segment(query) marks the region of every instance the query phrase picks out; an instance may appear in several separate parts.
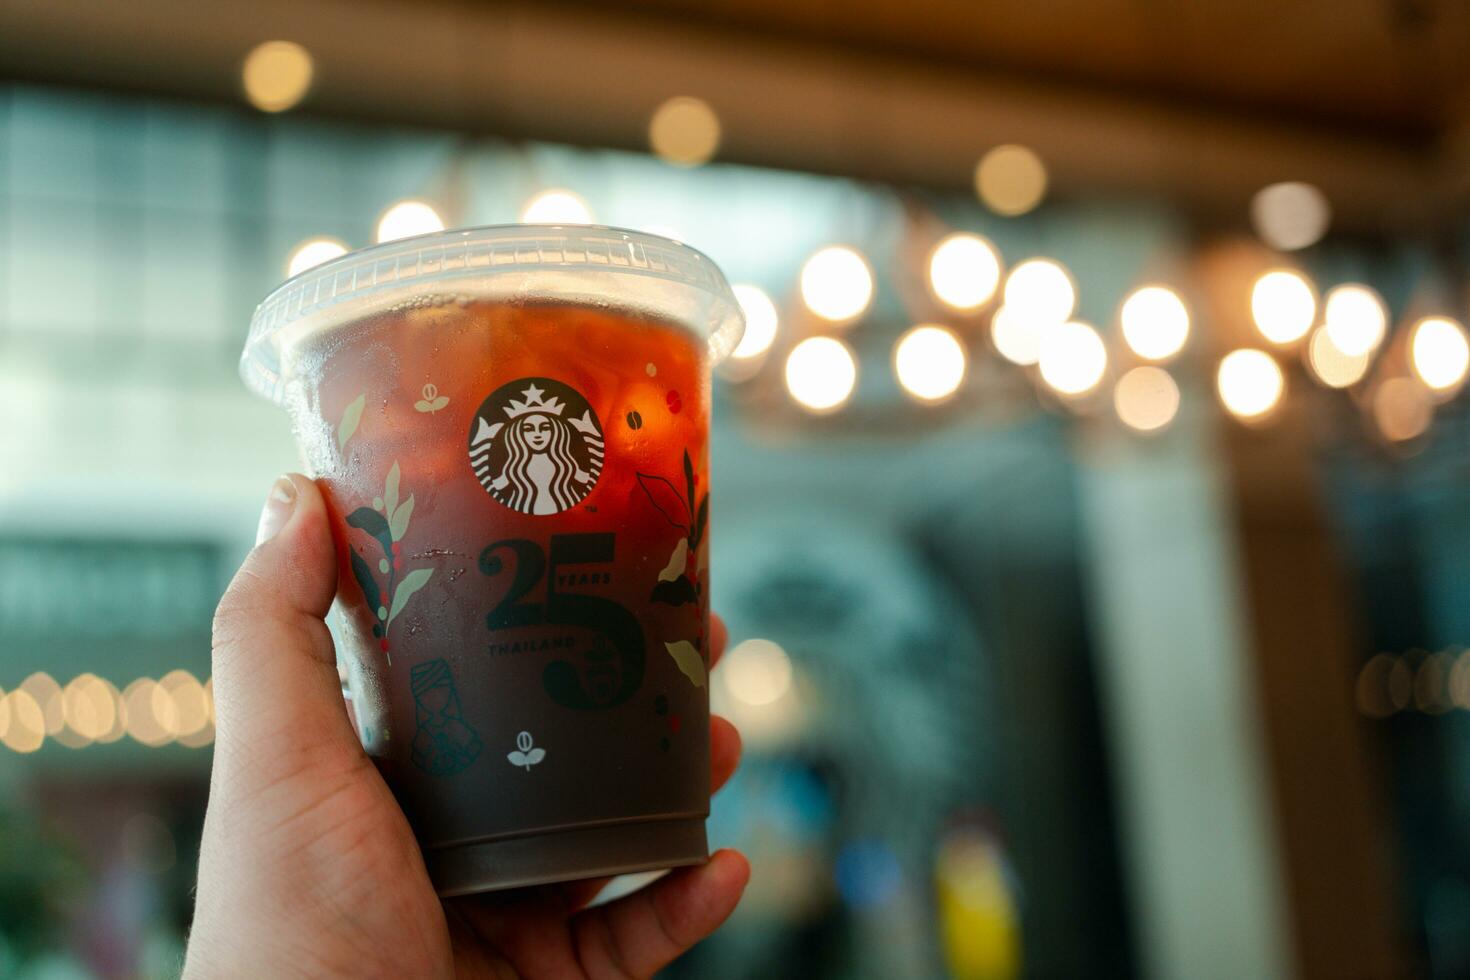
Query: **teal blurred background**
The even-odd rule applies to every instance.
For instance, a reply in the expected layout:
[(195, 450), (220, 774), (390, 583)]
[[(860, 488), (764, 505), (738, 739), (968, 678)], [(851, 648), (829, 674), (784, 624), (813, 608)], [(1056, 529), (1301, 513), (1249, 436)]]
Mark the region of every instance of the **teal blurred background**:
[[(769, 346), (722, 366), (715, 390), (714, 599), (735, 644), (711, 694), (745, 733), (746, 763), (713, 807), (713, 841), (746, 849), (756, 869), (748, 897), (728, 927), (668, 972), (673, 977), (1458, 977), (1470, 973), (1470, 714), (1470, 432), (1457, 345), (1421, 346), (1421, 317), (1465, 318), (1464, 211), (1454, 175), (1458, 76), (1339, 110), (1262, 68), (1251, 98), (1185, 70), (1124, 85), (1103, 56), (1148, 17), (1127, 3), (1073, 76), (1013, 36), (1015, 60), (928, 56), (866, 4), (850, 14), (877, 39), (786, 19), (681, 21), (679, 4), (644, 3), (636, 17), (570, 4), (534, 16), (496, 5), (368, 6), (352, 31), (327, 30), (346, 7), (271, 8), (269, 31), (215, 10), (187, 29), (171, 3), (147, 2), (128, 25), (78, 6), (0, 12), (0, 257), (0, 976), (50, 979), (176, 976), (187, 930), (213, 734), (208, 632), (215, 602), (245, 552), (270, 480), (299, 464), (285, 415), (244, 391), (236, 367), (250, 313), (313, 239), (363, 247), (395, 203), (422, 201), (449, 227), (514, 222), (546, 191), (572, 191), (595, 222), (658, 232), (695, 245), (778, 312)], [(957, 231), (982, 236), (1005, 274), (1030, 257), (1060, 263), (1107, 360), (1077, 393), (1056, 380), (1089, 367), (1034, 327), (1042, 365), (1020, 364), (995, 329), (995, 311), (1034, 300), (973, 266), (958, 277), (982, 299), (959, 309), (929, 265), (935, 246)], [(1145, 283), (1169, 285), (1189, 312), (1188, 342), (1160, 368), (1178, 399), (1131, 401), (1124, 378), (1147, 362), (1121, 328), (1125, 301)], [(1385, 302), (1388, 332), (1342, 385), (1313, 353), (1330, 287), (1365, 282)], [(834, 243), (857, 250), (871, 270), (872, 300), (847, 324), (824, 321), (801, 277), (811, 255)], [(418, 30), (464, 31), (514, 63), (521, 84), (502, 89), (474, 57), (405, 43), (400, 63), (381, 44), (405, 17)], [(1269, 352), (1286, 386), (1259, 414), (1232, 412), (1221, 359), (1242, 346)], [(1259, 275), (1292, 268), (1313, 293), (1312, 333), (1275, 344), (1262, 337), (1289, 298), (1251, 300)], [(1273, 26), (1238, 14), (1258, 41), (1316, 40), (1303, 64), (1369, 43), (1317, 11)], [(802, 404), (842, 381), (842, 357), (796, 369), (787, 355), (811, 335), (841, 338), (857, 377), (829, 410)], [(904, 371), (894, 347), (914, 324), (942, 325), (957, 342)], [(481, 86), (465, 96), (406, 84), (430, 61)], [(287, 54), (249, 84), (256, 43), (297, 38), (308, 75)], [(1431, 5), (1414, 43), (1439, 51), (1460, 20)], [(1303, 181), (1277, 215), (1256, 190)], [(563, 68), (535, 75), (536, 54), (565, 43)], [(692, 114), (657, 120), (667, 97), (698, 98)], [(1180, 33), (1179, 50), (1212, 51), (1210, 39)], [(953, 106), (982, 91), (977, 116)]]

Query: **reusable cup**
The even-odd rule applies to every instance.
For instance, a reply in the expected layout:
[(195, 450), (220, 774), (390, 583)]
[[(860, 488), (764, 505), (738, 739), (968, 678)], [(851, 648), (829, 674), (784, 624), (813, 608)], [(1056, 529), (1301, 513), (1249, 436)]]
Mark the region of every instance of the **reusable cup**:
[(437, 890), (449, 895), (697, 863), (707, 859), (705, 824), (709, 802), (708, 687), (708, 427), (711, 365), (735, 346), (743, 326), (739, 306), (715, 263), (690, 247), (657, 236), (593, 226), (501, 226), (446, 232), (392, 242), (342, 256), (285, 282), (258, 307), (241, 362), (247, 386), (288, 409), (306, 466), (327, 497), (340, 564), (337, 634), (362, 742), (409, 817)]

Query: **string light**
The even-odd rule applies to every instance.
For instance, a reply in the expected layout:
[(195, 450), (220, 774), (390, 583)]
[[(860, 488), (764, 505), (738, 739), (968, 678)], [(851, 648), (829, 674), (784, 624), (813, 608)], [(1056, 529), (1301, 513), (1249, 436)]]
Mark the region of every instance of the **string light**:
[(299, 104), (309, 90), (314, 74), (313, 60), (304, 47), (291, 41), (276, 40), (262, 43), (248, 53), (242, 68), (242, 81), (246, 96), (253, 106), (262, 111), (274, 113), (286, 111)]
[(1003, 306), (994, 315), (991, 325), (992, 340), (998, 352), (1010, 362), (1022, 366), (1034, 365), (1040, 356), (1041, 336), (1041, 325), (1035, 320), (1019, 313), (1012, 308)]
[(0, 740), (8, 748), (19, 753), (30, 753), (40, 748), (46, 737), (46, 720), (42, 709), (29, 692), (22, 688), (12, 691), (5, 696), (7, 724)]
[(1025, 261), (1013, 268), (1006, 279), (1003, 295), (1004, 306), (1012, 309), (1017, 314), (1043, 325), (1063, 322), (1073, 314), (1076, 302), (1076, 291), (1070, 276), (1060, 264), (1049, 259), (1036, 258)]
[(292, 252), (287, 264), (287, 277), (293, 277), (325, 262), (345, 254), (348, 250), (345, 244), (336, 239), (323, 237), (309, 239), (298, 245)]
[(34, 752), (50, 737), (64, 746), (79, 749), (92, 744), (111, 744), (127, 734), (146, 746), (157, 747), (173, 742), (196, 748), (210, 744), (214, 738), (213, 679), (201, 685), (188, 671), (175, 670), (158, 682), (140, 677), (121, 692), (109, 681), (89, 672), (76, 676), (63, 689), (45, 672), (36, 672), (9, 694), (0, 694), (0, 743), (17, 752)]
[(1285, 390), (1285, 378), (1275, 359), (1263, 351), (1252, 349), (1240, 349), (1230, 353), (1220, 363), (1217, 375), (1217, 388), (1221, 401), (1231, 414), (1245, 421), (1261, 420), (1268, 416), (1280, 402)]
[(564, 189), (548, 189), (533, 196), (525, 205), (520, 215), (520, 222), (530, 224), (569, 225), (585, 225), (593, 222), (592, 212), (586, 201), (574, 192)]
[(382, 243), (444, 230), (445, 224), (438, 212), (429, 204), (420, 200), (403, 200), (389, 207), (380, 218), (376, 227), (376, 242)]
[(684, 167), (697, 166), (711, 160), (718, 148), (722, 129), (718, 117), (706, 101), (693, 97), (682, 96), (669, 99), (658, 107), (651, 118), (649, 129), (650, 146), (656, 155), (667, 162)]
[(1119, 379), (1114, 389), (1114, 406), (1119, 418), (1124, 424), (1137, 431), (1147, 433), (1159, 431), (1168, 426), (1176, 416), (1180, 403), (1180, 392), (1173, 378), (1166, 370), (1152, 366), (1139, 366), (1128, 371)]
[(782, 647), (772, 641), (764, 639), (749, 639), (738, 644), (729, 651), (722, 667), (726, 686), (731, 695), (746, 704), (756, 706), (770, 704), (782, 698), (790, 688), (792, 680), (792, 666), (788, 655)]
[(945, 400), (960, 387), (966, 372), (966, 356), (964, 348), (953, 332), (939, 325), (926, 324), (913, 327), (900, 338), (894, 349), (895, 374), (904, 390), (921, 402), (933, 403)]
[(1414, 372), (1425, 385), (1437, 392), (1449, 391), (1463, 382), (1470, 367), (1470, 343), (1462, 326), (1457, 322), (1445, 317), (1428, 317), (1419, 321), (1412, 330), (1410, 344), (1410, 362)]
[(935, 296), (944, 304), (956, 310), (965, 311), (974, 310), (990, 300), (995, 294), (1001, 275), (1000, 258), (994, 246), (981, 236), (967, 233), (954, 233), (941, 240), (930, 254), (928, 268), (930, 286)]
[(851, 321), (866, 311), (871, 303), (874, 290), (873, 274), (866, 260), (856, 250), (846, 246), (829, 246), (821, 249), (806, 261), (800, 273), (800, 291), (806, 306), (817, 316), (836, 323)]
[(1286, 251), (1301, 249), (1316, 243), (1325, 235), (1331, 220), (1331, 208), (1325, 196), (1313, 185), (1301, 182), (1281, 182), (1264, 187), (1252, 198), (1251, 217), (1258, 236), (1270, 247)]
[(1102, 379), (1107, 369), (1107, 351), (1102, 339), (1093, 327), (1085, 323), (1070, 321), (1059, 324), (1051, 324), (1042, 329), (1038, 364), (1041, 377), (1052, 389), (1066, 396), (1078, 396), (1091, 391)]
[(23, 681), (19, 689), (29, 694), (41, 711), (44, 721), (43, 733), (53, 737), (61, 731), (65, 723), (61, 686), (46, 672), (34, 672)]
[(983, 203), (993, 211), (1004, 216), (1017, 216), (1033, 210), (1043, 200), (1048, 182), (1046, 169), (1039, 157), (1027, 147), (1006, 143), (987, 152), (978, 163), (975, 174), (976, 191)]
[(1311, 285), (1298, 273), (1287, 270), (1274, 270), (1259, 276), (1252, 289), (1251, 305), (1254, 322), (1261, 335), (1274, 344), (1283, 345), (1292, 343), (1304, 337), (1313, 324), (1316, 311), (1316, 297)]
[(1346, 354), (1336, 345), (1332, 333), (1326, 325), (1313, 331), (1308, 347), (1308, 364), (1314, 376), (1325, 385), (1332, 388), (1346, 388), (1360, 381), (1366, 375), (1371, 359), (1371, 354), (1367, 352), (1355, 355)]
[(1335, 348), (1347, 357), (1369, 356), (1379, 345), (1387, 333), (1387, 313), (1385, 305), (1377, 293), (1368, 287), (1360, 284), (1343, 284), (1327, 292), (1324, 303), (1325, 327)]
[(746, 284), (735, 284), (732, 289), (744, 315), (745, 329), (740, 341), (730, 355), (735, 360), (748, 360), (764, 354), (774, 342), (779, 326), (779, 316), (775, 305), (768, 294), (757, 286)]
[(1153, 285), (1139, 288), (1127, 297), (1120, 310), (1120, 321), (1124, 340), (1132, 351), (1143, 359), (1159, 362), (1170, 360), (1182, 350), (1188, 338), (1190, 327), (1189, 313), (1182, 300), (1173, 290), (1163, 286)]
[(797, 402), (809, 410), (819, 413), (834, 411), (846, 402), (854, 390), (857, 374), (857, 364), (851, 350), (839, 340), (828, 337), (811, 337), (797, 344), (788, 355), (785, 367), (785, 378), (788, 391)]

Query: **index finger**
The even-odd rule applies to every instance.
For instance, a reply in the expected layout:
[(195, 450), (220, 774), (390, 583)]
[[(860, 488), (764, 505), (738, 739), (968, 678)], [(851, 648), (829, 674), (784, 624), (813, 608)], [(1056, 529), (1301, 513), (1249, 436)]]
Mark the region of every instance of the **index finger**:
[(710, 619), (709, 654), (709, 669), (713, 669), (725, 650), (728, 640), (728, 630), (721, 617), (712, 613)]

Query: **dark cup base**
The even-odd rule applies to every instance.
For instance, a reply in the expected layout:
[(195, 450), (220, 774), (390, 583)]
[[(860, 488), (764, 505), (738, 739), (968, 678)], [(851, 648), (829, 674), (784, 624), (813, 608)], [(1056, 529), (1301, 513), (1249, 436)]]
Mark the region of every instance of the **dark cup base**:
[(642, 821), (567, 830), (473, 843), (428, 851), (424, 857), (430, 877), (441, 898), (559, 882), (699, 864), (709, 860), (704, 816), (688, 818)]

